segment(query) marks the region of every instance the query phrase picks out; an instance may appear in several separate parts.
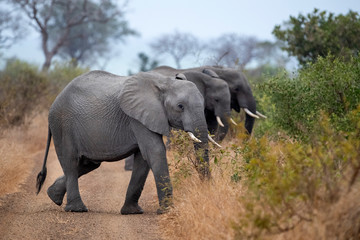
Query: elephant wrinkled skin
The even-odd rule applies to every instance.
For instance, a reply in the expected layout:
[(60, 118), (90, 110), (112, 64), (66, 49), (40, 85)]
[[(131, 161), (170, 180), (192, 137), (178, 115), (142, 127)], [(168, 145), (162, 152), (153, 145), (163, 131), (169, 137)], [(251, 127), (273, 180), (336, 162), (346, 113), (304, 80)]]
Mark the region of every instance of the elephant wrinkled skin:
[[(53, 137), (56, 152), (64, 174), (51, 185), (47, 191), (50, 198), (58, 205), (62, 204), (65, 193), (67, 193), (66, 211), (84, 212), (88, 211), (80, 196), (78, 182), (79, 177), (99, 167), (102, 161), (117, 161), (134, 154), (134, 165), (124, 204), (121, 210), (121, 214), (137, 214), (143, 212), (138, 202), (150, 169), (154, 175), (160, 207), (159, 214), (170, 205), (172, 196), (172, 188), (170, 180), (166, 156), (166, 149), (162, 139), (162, 135), (168, 135), (170, 127), (181, 129), (194, 134), (201, 143), (194, 143), (194, 148), (201, 151), (203, 160), (208, 163), (208, 146), (206, 120), (204, 114), (204, 101), (195, 84), (185, 81), (175, 81), (155, 73), (142, 73), (129, 77), (122, 77), (101, 71), (91, 71), (72, 80), (57, 97), (49, 110), (49, 133), (43, 167), (37, 178), (37, 188), (39, 192), (46, 176), (46, 160), (51, 138)], [(204, 176), (208, 176), (209, 172), (207, 164), (204, 164), (201, 170)]]
[[(193, 82), (197, 87), (204, 98), (205, 106), (204, 110), (209, 132), (215, 135), (215, 140), (220, 142), (224, 138), (229, 128), (229, 120), (231, 111), (230, 104), (230, 94), (229, 89), (227, 83), (218, 77), (215, 72), (208, 69), (206, 69), (205, 73), (194, 71), (188, 71), (181, 73), (175, 75), (177, 79), (185, 80)], [(218, 131), (218, 125), (221, 126)]]

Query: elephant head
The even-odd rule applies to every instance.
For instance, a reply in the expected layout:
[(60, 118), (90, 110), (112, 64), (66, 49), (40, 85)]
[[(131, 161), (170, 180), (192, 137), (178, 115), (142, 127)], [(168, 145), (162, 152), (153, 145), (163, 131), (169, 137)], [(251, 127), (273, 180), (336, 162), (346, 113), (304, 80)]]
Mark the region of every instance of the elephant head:
[(206, 74), (199, 72), (193, 71), (189, 71), (181, 73), (176, 74), (176, 79), (187, 80), (192, 82), (196, 85), (203, 97), (205, 102), (205, 115), (210, 133), (215, 135), (215, 140), (220, 141), (224, 138), (229, 128), (229, 121), (231, 109), (230, 106), (230, 95), (229, 88), (226, 82), (219, 78), (216, 73), (207, 68), (207, 71), (211, 71), (213, 75)]
[(245, 127), (248, 133), (251, 134), (254, 124), (255, 118), (259, 118), (258, 114), (259, 116), (266, 117), (256, 111), (256, 102), (251, 89), (245, 75), (241, 72), (234, 69), (219, 67), (211, 67), (212, 72), (205, 69), (204, 68), (203, 72), (211, 76), (213, 74), (212, 71), (214, 72), (222, 79), (227, 83), (230, 91), (231, 97), (231, 108), (238, 112), (240, 112), (241, 107), (246, 113)]
[(208, 161), (209, 163), (208, 153), (208, 138), (207, 127), (204, 112), (204, 99), (194, 83), (186, 81), (175, 81), (162, 75), (155, 73), (140, 73), (133, 76), (125, 82), (124, 87), (120, 95), (120, 101), (122, 110), (129, 116), (139, 121), (150, 130), (159, 134), (169, 136), (170, 127), (186, 131), (195, 142), (194, 145), (196, 150), (203, 150), (201, 159), (206, 163), (199, 170), (203, 176), (209, 176)]

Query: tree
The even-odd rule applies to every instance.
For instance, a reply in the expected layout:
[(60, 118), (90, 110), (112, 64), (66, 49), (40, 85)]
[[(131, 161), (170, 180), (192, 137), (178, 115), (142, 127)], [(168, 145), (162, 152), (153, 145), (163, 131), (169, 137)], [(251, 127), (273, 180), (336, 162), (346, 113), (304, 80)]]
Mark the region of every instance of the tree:
[(211, 64), (220, 65), (224, 65), (230, 67), (234, 67), (238, 66), (242, 69), (250, 62), (256, 57), (256, 50), (258, 41), (255, 37), (249, 36), (242, 36), (235, 34), (224, 34), (216, 39), (211, 41), (208, 48), (213, 55), (212, 59), (210, 61)]
[(295, 56), (302, 65), (304, 65), (308, 62), (314, 62), (318, 56), (326, 57), (329, 52), (336, 56), (342, 56), (347, 58), (351, 55), (356, 55), (359, 53), (360, 39), (360, 18), (358, 13), (351, 11), (345, 15), (339, 14), (341, 15), (336, 16), (332, 13), (328, 13), (325, 11), (319, 11), (317, 8), (312, 13), (305, 15), (299, 14), (297, 18), (290, 15), (290, 20), (284, 23), (283, 26), (276, 25), (272, 33), (280, 40), (282, 41), (287, 45), (283, 49), (287, 51), (290, 56)]
[(60, 0), (53, 0), (49, 1), (45, 0), (11, 0), (14, 4), (20, 6), (30, 20), (30, 24), (41, 34), (42, 40), (42, 50), (45, 56), (45, 61), (43, 65), (43, 70), (47, 70), (50, 66), (54, 56), (61, 53), (61, 56), (69, 56), (79, 61), (85, 61), (86, 58), (94, 54), (101, 56), (108, 50), (108, 46), (110, 39), (115, 39), (120, 40), (135, 32), (127, 27), (127, 22), (124, 18), (124, 12), (120, 10), (116, 3), (110, 0), (104, 0), (100, 1), (92, 0), (80, 0), (76, 1)]
[(177, 68), (181, 68), (181, 63), (185, 58), (195, 54), (201, 49), (200, 44), (197, 38), (191, 34), (187, 33), (181, 33), (176, 31), (172, 34), (166, 34), (153, 41), (150, 45), (154, 52), (159, 55), (166, 54), (170, 55), (174, 60)]
[(279, 67), (280, 66), (284, 67), (289, 60), (290, 60), (284, 53), (281, 49), (282, 43), (278, 41), (274, 42), (268, 41), (261, 41), (257, 43), (255, 57), (258, 66), (261, 68), (261, 66), (270, 65)]
[[(138, 55), (139, 60), (139, 72), (144, 72), (149, 71), (158, 66), (159, 64), (157, 60), (150, 60), (149, 56), (142, 52), (141, 51)], [(130, 69), (128, 72), (128, 75), (133, 75), (133, 73)]]
[(7, 10), (0, 10), (0, 49), (3, 48), (8, 48), (20, 38), (24, 35), (24, 30), (21, 25), (21, 21), (17, 21), (19, 20), (19, 16), (14, 17), (12, 14), (14, 12)]

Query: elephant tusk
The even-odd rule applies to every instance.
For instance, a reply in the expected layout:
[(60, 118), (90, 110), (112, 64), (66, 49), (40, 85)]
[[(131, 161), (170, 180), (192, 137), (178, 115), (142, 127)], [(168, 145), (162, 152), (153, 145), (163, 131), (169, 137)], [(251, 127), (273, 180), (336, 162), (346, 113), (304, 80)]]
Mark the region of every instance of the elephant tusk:
[(257, 111), (256, 110), (256, 114), (261, 117), (264, 118), (268, 118), (266, 116)]
[(245, 108), (244, 107), (244, 111), (247, 112), (245, 113), (254, 118), (258, 118), (260, 117), (250, 111), (249, 109)]
[(200, 140), (194, 136), (195, 135), (191, 132), (187, 132), (192, 140), (196, 142), (202, 143), (201, 142), (201, 140)]
[(230, 117), (230, 122), (236, 126), (237, 126), (237, 123), (231, 118)]
[(208, 133), (208, 138), (211, 142), (217, 146), (217, 147), (222, 148), (222, 146), (218, 144), (215, 140), (214, 141)]
[(219, 116), (216, 116), (216, 119), (218, 123), (221, 127), (224, 127), (224, 125)]

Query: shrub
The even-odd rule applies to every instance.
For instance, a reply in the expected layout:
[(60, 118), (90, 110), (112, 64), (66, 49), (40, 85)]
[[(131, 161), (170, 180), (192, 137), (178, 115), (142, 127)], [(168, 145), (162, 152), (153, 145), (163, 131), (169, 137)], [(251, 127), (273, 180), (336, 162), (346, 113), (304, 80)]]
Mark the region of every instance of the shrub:
[(52, 103), (55, 98), (62, 89), (72, 80), (76, 77), (84, 73), (89, 71), (89, 69), (87, 68), (83, 68), (76, 66), (71, 62), (54, 62), (52, 67), (48, 73), (47, 76), (49, 80), (50, 85), (49, 98), (49, 102)]
[(290, 78), (286, 75), (272, 78), (262, 86), (263, 91), (269, 96), (271, 101), (275, 107), (275, 112), (271, 112), (271, 119), (276, 127), (283, 129), (291, 136), (299, 137), (301, 139), (308, 139), (307, 136), (316, 129), (321, 110), (330, 116), (331, 122), (337, 130), (349, 130), (349, 119), (345, 116), (360, 104), (360, 57), (352, 58), (348, 61), (344, 61), (330, 55), (325, 58), (319, 57), (317, 62), (309, 65), (307, 68), (300, 70), (294, 78)]
[(37, 66), (18, 60), (9, 60), (6, 65), (5, 69), (0, 74), (0, 125), (4, 126), (17, 125), (23, 123), (25, 115), (33, 110), (37, 102), (43, 95), (48, 86), (46, 75), (38, 71)]
[(30, 113), (38, 106), (38, 108), (48, 108), (51, 104), (57, 95), (65, 86), (69, 82), (76, 77), (88, 71), (89, 69), (74, 67), (73, 64), (65, 62), (61, 63), (55, 63), (53, 68), (47, 72), (40, 72), (38, 66), (16, 59), (12, 59), (7, 61), (5, 68), (0, 73), (0, 127), (6, 127), (14, 125), (18, 125), (23, 123), (26, 115)]
[[(347, 192), (351, 188), (358, 178), (360, 167), (360, 107), (347, 116), (355, 131), (347, 132), (338, 131), (332, 128), (329, 118), (322, 114), (319, 124), (319, 130), (316, 135), (312, 135), (311, 141), (305, 143), (285, 141), (271, 142), (265, 137), (258, 139), (253, 138), (247, 143), (242, 152), (246, 164), (243, 169), (249, 193), (241, 200), (246, 208), (246, 214), (241, 215), (239, 223), (234, 226), (239, 239), (259, 237), (263, 234), (278, 233), (294, 228), (301, 221), (313, 221), (316, 214), (322, 211), (329, 211), (332, 205), (338, 201), (341, 195)], [(357, 222), (360, 222), (360, 214), (355, 216)], [(356, 227), (355, 224), (349, 228)], [(356, 232), (356, 228), (351, 230)], [(343, 231), (341, 228), (336, 230)]]

